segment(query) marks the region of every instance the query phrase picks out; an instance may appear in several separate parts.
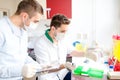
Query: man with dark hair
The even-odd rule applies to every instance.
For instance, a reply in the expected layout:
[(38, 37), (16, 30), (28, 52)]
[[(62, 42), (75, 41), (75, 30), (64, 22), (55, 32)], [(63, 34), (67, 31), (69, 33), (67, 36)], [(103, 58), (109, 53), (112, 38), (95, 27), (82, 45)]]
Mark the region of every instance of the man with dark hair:
[(27, 51), (27, 34), (26, 29), (28, 28), (32, 28), (36, 27), (37, 22), (39, 22), (40, 18), (43, 14), (43, 9), (41, 5), (35, 0), (22, 0), (19, 4), (17, 9), (14, 15), (10, 17), (4, 17), (1, 19), (0, 20), (0, 80), (22, 80), (22, 76), (27, 77), (33, 77), (35, 74), (38, 66), (39, 68), (40, 66), (40, 65), (29, 57)]
[[(64, 38), (65, 34), (68, 29), (69, 23), (70, 25), (70, 20), (65, 16), (61, 14), (57, 14), (53, 16), (50, 24), (50, 29), (46, 30), (45, 34), (38, 38), (38, 40), (36, 41), (34, 49), (36, 57), (37, 62), (41, 64), (42, 65), (46, 65), (50, 66), (48, 65), (58, 66), (57, 70), (54, 72), (38, 76), (39, 80), (63, 80), (66, 75), (69, 71), (69, 70), (65, 68), (67, 68), (71, 69), (72, 65), (68, 66), (64, 63), (66, 63), (66, 56), (69, 52), (71, 53), (69, 50), (68, 52), (67, 46), (66, 48), (63, 42), (62, 44), (62, 39)], [(69, 78), (65, 79), (67, 80), (71, 80), (69, 74)], [(72, 52), (73, 53), (78, 53), (79, 55), (79, 52)], [(80, 55), (84, 55), (82, 54), (80, 53)], [(72, 57), (72, 54), (71, 55)]]

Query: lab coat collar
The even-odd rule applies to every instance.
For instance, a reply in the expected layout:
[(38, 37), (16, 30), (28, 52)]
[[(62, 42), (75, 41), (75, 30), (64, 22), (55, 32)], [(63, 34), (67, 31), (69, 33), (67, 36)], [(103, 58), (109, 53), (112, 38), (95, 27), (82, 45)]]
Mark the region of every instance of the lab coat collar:
[(23, 35), (24, 30), (19, 28), (12, 23), (8, 17), (5, 17), (7, 21), (9, 26), (11, 29), (11, 30), (13, 33), (14, 34), (19, 37)]
[(51, 37), (48, 33), (50, 30), (51, 29), (47, 29), (45, 33), (45, 35), (53, 44), (53, 39)]

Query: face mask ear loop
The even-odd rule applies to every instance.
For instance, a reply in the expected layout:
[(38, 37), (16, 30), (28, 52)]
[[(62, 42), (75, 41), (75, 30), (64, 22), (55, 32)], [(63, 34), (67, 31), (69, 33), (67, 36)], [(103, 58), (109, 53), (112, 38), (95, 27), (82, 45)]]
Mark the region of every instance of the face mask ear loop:
[(22, 17), (23, 23), (23, 29), (26, 30), (27, 30), (28, 26), (25, 25), (27, 24), (25, 24), (27, 20), (31, 20), (30, 19), (29, 15), (28, 18), (26, 20), (23, 18)]
[(26, 30), (25, 25), (25, 21), (23, 17), (22, 19), (23, 25), (23, 29)]
[(51, 30), (54, 30), (53, 36), (54, 34), (54, 40), (56, 36), (57, 35), (55, 27), (54, 28), (52, 25)]

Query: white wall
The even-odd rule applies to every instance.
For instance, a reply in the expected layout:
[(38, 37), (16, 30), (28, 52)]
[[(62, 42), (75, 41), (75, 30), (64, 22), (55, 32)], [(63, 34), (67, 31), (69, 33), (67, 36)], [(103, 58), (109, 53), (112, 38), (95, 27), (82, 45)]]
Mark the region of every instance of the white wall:
[(92, 28), (92, 16), (93, 18), (92, 13), (92, 0), (72, 0), (72, 17), (71, 26), (71, 30), (70, 31), (72, 32), (70, 32), (72, 35), (72, 37), (76, 37), (77, 38), (83, 35), (83, 34), (87, 34), (88, 37), (91, 42), (91, 36), (92, 38), (91, 34)]
[(120, 3), (118, 1), (120, 0), (96, 0), (96, 40), (101, 46), (105, 46), (107, 48), (111, 46), (112, 44), (112, 35), (115, 34), (119, 34), (120, 32), (119, 17), (120, 16), (119, 11), (119, 7)]
[[(0, 9), (5, 9), (9, 10), (9, 13), (10, 15), (14, 14), (16, 10), (18, 5), (21, 0), (0, 0)], [(44, 14), (45, 14), (43, 17), (45, 20), (46, 16), (46, 10), (45, 12), (46, 8), (46, 0), (36, 0), (43, 6), (44, 10)]]
[[(105, 48), (110, 48), (112, 43), (112, 35), (115, 33), (120, 33), (120, 27), (119, 29), (120, 25), (119, 23), (120, 19), (120, 5), (119, 7), (120, 3), (119, 0), (72, 0), (72, 12), (73, 10), (72, 15), (73, 13), (72, 18), (72, 23), (70, 31), (72, 32), (68, 32), (73, 36), (71, 37), (77, 38), (77, 36), (76, 35), (83, 34), (81, 35), (85, 34), (89, 35), (88, 36), (89, 45), (92, 44), (92, 41), (96, 41), (99, 45), (104, 47)], [(75, 35), (73, 34), (77, 34)]]
[(5, 9), (9, 10), (9, 15), (15, 14), (14, 13), (16, 10), (16, 1), (18, 0), (0, 0), (0, 9)]
[(47, 18), (46, 13), (46, 0), (37, 0), (42, 6), (44, 10), (44, 14), (43, 18), (46, 19)]

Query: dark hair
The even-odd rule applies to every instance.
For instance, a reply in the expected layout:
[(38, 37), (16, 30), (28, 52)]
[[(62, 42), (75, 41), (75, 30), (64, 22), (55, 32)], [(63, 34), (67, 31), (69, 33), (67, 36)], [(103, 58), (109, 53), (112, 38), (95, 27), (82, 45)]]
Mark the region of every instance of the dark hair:
[(28, 13), (28, 14), (30, 17), (31, 19), (32, 15), (33, 17), (35, 12), (40, 12), (38, 13), (43, 14), (44, 13), (43, 10), (42, 6), (35, 0), (22, 0), (19, 4), (17, 8), (17, 10), (15, 14), (18, 15), (22, 12), (24, 12)]
[(65, 15), (61, 14), (57, 14), (53, 16), (50, 24), (50, 27), (54, 26), (56, 29), (58, 28), (63, 24), (70, 24), (70, 21)]

